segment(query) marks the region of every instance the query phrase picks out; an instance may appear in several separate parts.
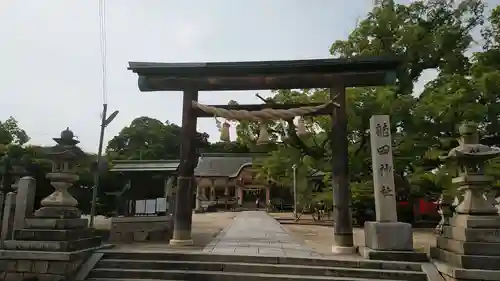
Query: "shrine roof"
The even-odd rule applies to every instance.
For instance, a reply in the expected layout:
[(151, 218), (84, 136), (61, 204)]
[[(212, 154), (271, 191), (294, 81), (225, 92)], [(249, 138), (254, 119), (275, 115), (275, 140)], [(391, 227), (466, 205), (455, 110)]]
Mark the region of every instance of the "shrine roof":
[(179, 165), (180, 161), (178, 160), (116, 160), (112, 162), (112, 168), (109, 170), (112, 172), (140, 172), (157, 171), (172, 172), (176, 171)]
[(227, 177), (232, 178), (237, 177), (242, 168), (246, 166), (251, 166), (254, 158), (260, 154), (256, 153), (202, 153), (199, 158), (197, 166), (194, 173), (198, 177)]
[(189, 89), (204, 91), (231, 90), (288, 89), (303, 88), (329, 88), (337, 84), (341, 84), (346, 87), (365, 86), (380, 86), (395, 83), (395, 72), (402, 62), (396, 58), (380, 57), (358, 57), (356, 58), (348, 58), (275, 61), (220, 62), (182, 63), (134, 62), (129, 62), (128, 69), (138, 74), (139, 78), (138, 83), (140, 91), (179, 91)]
[[(197, 177), (225, 177), (232, 178), (237, 177), (243, 168), (247, 166), (251, 166), (255, 157), (266, 155), (268, 153), (202, 153), (199, 158), (197, 167), (195, 168), (194, 175)], [(180, 162), (179, 160), (114, 160), (112, 164), (111, 172), (152, 172), (156, 171), (161, 172), (176, 172)], [(324, 176), (324, 173), (320, 171), (315, 171), (309, 176), (314, 177), (320, 177)]]

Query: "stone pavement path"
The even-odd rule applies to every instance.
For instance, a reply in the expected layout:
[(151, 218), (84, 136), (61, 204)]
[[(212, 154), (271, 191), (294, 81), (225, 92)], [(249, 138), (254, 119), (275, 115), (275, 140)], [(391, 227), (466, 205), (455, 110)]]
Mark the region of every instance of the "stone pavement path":
[(321, 255), (298, 241), (288, 232), (273, 218), (263, 211), (248, 211), (238, 213), (231, 224), (225, 229), (210, 243), (204, 248), (203, 252), (218, 254), (252, 255), (281, 256), (306, 257), (316, 257)]

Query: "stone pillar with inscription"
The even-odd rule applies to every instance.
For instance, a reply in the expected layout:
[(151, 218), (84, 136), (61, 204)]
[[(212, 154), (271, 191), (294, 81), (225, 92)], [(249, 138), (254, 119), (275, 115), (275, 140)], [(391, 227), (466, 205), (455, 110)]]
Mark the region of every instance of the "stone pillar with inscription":
[(431, 248), (430, 254), (434, 263), (445, 279), (449, 281), (490, 280), (500, 280), (500, 216), (492, 201), (487, 199), (483, 194), (491, 189), (492, 178), (484, 174), (485, 165), (489, 159), (500, 156), (500, 149), (480, 144), (476, 125), (472, 123), (465, 123), (459, 127), (460, 136), (459, 146), (451, 150), (447, 157), (442, 157), (457, 166), (459, 175), (452, 180), (463, 195), (455, 209), (455, 213), (449, 221), (449, 225), (444, 226), (441, 234), (437, 239), (436, 247)]
[(419, 254), (413, 251), (413, 236), (411, 223), (398, 222), (397, 215), (397, 207), (395, 187), (390, 120), (388, 115), (376, 115), (371, 117), (370, 122), (370, 136), (372, 159), (376, 221), (365, 222), (364, 228), (365, 236), (365, 246), (361, 252), (367, 258), (373, 259), (396, 260), (406, 260), (417, 261), (426, 260), (425, 254)]

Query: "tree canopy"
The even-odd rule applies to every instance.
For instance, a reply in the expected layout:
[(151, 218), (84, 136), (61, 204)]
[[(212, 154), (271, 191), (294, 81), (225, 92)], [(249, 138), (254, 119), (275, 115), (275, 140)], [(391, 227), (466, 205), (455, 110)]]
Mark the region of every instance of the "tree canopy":
[[(394, 144), (395, 177), (398, 195), (405, 198), (439, 194), (442, 190), (450, 187), (450, 170), (444, 168), (437, 157), (457, 145), (457, 126), (464, 121), (473, 121), (479, 124), (483, 142), (498, 146), (500, 142), (498, 137), (499, 127), (498, 79), (500, 26), (500, 7), (494, 8), (489, 16), (485, 16), (485, 7), (482, 1), (471, 0), (457, 1), (414, 1), (409, 5), (398, 4), (391, 0), (376, 1), (372, 10), (359, 22), (346, 39), (335, 41), (330, 48), (331, 56), (346, 58), (362, 55), (371, 56), (396, 56), (402, 59), (403, 65), (397, 72), (397, 85), (392, 87), (353, 88), (347, 90), (347, 101), (350, 179), (354, 202), (373, 194), (369, 140), (369, 120), (372, 115), (387, 114), (391, 116)], [(305, 166), (305, 170), (321, 170), (328, 172), (332, 154), (328, 138), (331, 128), (329, 117), (305, 119), (313, 135), (306, 138), (297, 137), (293, 122), (289, 121), (285, 127), (283, 122), (269, 123), (269, 131), (275, 139), (285, 139), (263, 163), (261, 170), (262, 176), (275, 179), (289, 179), (293, 163)], [(327, 89), (275, 90), (268, 101), (279, 103), (325, 101), (329, 98)], [(241, 122), (238, 126), (238, 138), (241, 143), (252, 143), (258, 130), (256, 124)], [(426, 70), (437, 71), (436, 77), (426, 83), (423, 89), (415, 89), (415, 84)], [(481, 51), (471, 53), (471, 47), (477, 47), (479, 41), (483, 42)], [(482, 29), (482, 38), (474, 38), (474, 30)], [(327, 173), (325, 181), (330, 180)]]

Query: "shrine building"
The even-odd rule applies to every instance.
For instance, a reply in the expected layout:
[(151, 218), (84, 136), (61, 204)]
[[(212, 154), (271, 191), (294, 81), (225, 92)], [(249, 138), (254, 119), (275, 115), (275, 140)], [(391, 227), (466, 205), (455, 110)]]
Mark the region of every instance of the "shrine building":
[[(264, 209), (268, 207), (270, 202), (277, 209), (291, 209), (293, 204), (293, 196), (291, 188), (285, 188), (274, 183), (258, 179), (256, 169), (252, 165), (259, 153), (201, 153), (194, 174), (196, 181), (196, 189), (193, 189), (193, 210), (204, 211), (211, 209), (222, 209), (227, 210), (240, 208), (245, 209), (255, 209), (257, 198), (259, 202), (259, 208)], [(135, 211), (139, 202), (141, 206), (146, 205), (142, 201), (166, 200), (167, 209), (173, 210), (173, 200), (176, 188), (169, 188), (167, 182), (170, 177), (175, 177), (179, 163), (177, 160), (118, 160), (113, 162), (112, 172), (119, 172), (125, 177), (135, 174), (127, 184), (123, 192), (115, 192), (121, 197), (118, 201), (127, 206), (127, 211), (120, 215), (132, 216), (145, 213), (145, 211)], [(143, 183), (145, 178), (156, 178), (162, 179), (157, 181), (150, 181), (146, 189)], [(141, 174), (139, 182), (134, 182), (132, 178), (137, 178), (137, 173)], [(166, 210), (149, 211), (153, 215), (158, 212), (165, 212)], [(314, 181), (316, 173), (309, 179)], [(317, 179), (323, 179), (320, 174)]]

